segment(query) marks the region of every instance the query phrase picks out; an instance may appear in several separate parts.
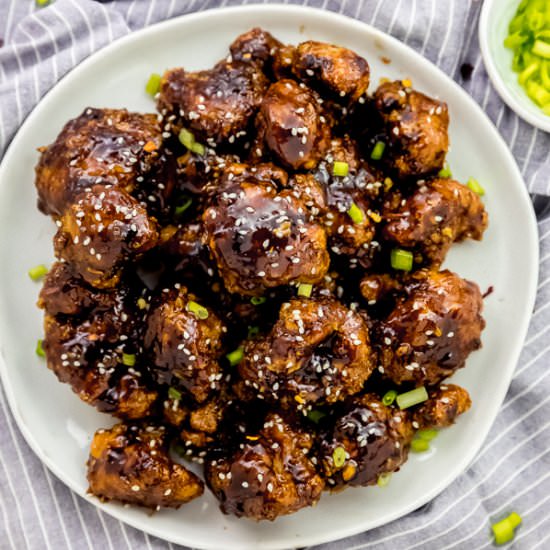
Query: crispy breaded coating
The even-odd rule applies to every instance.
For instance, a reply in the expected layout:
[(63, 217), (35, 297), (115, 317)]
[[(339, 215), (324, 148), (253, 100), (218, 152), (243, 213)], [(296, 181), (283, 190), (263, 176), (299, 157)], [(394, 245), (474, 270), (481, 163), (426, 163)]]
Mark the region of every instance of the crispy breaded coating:
[(443, 428), (448, 427), (455, 423), (457, 417), (466, 412), (470, 409), (472, 403), (468, 391), (461, 387), (453, 384), (443, 384), (435, 388), (430, 389), (429, 394), (429, 399), (423, 403), (414, 411), (413, 418), (418, 424), (420, 428)]
[(164, 427), (153, 424), (124, 424), (120, 423), (109, 429), (101, 429), (96, 432), (92, 442), (88, 462), (88, 472), (89, 492), (104, 501), (114, 500), (124, 503), (134, 504), (152, 509), (162, 507), (177, 508), (203, 494), (203, 483), (197, 476), (181, 465), (172, 461), (168, 454), (167, 434)]

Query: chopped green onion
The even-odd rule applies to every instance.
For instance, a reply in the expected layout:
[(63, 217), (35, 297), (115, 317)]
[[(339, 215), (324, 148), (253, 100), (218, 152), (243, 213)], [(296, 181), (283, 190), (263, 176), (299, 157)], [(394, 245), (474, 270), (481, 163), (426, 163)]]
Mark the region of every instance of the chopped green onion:
[(347, 162), (339, 161), (334, 161), (333, 166), (333, 175), (335, 176), (339, 176), (344, 177), (348, 175), (349, 171), (349, 165)]
[(257, 326), (250, 326), (248, 327), (248, 331), (247, 338), (249, 338), (250, 339), (255, 337), (259, 334), (260, 330), (261, 329)]
[(397, 248), (391, 251), (391, 255), (390, 259), (392, 268), (398, 270), (407, 271), (411, 271), (413, 267), (413, 256), (412, 252)]
[(180, 400), (182, 396), (181, 392), (175, 388), (174, 387), (170, 387), (168, 390), (168, 395), (170, 399), (175, 400)]
[(298, 291), (297, 292), (298, 296), (308, 297), (309, 298), (310, 297), (312, 292), (313, 286), (312, 284), (301, 283), (298, 287)]
[(427, 400), (429, 396), (424, 386), (422, 386), (396, 396), (396, 402), (400, 409), (406, 409), (410, 407), (421, 403)]
[(371, 159), (374, 160), (380, 160), (382, 157), (384, 153), (385, 149), (386, 146), (384, 142), (378, 141), (375, 145), (371, 153)]
[(178, 136), (179, 140), (186, 148), (195, 153), (201, 155), (205, 154), (205, 149), (204, 145), (196, 142), (193, 134), (187, 129), (183, 128), (180, 132)]
[(347, 212), (349, 216), (355, 224), (359, 224), (363, 222), (364, 218), (364, 214), (362, 210), (354, 203), (353, 201), (350, 207)]
[(495, 543), (498, 545), (502, 545), (507, 543), (514, 539), (515, 534), (515, 530), (522, 522), (521, 516), (515, 512), (512, 512), (509, 516), (498, 522), (492, 525), (492, 529)]
[(321, 421), (320, 420), (326, 416), (326, 413), (323, 412), (319, 410), (310, 410), (307, 414), (307, 416), (310, 420), (316, 424), (317, 424)]
[(543, 40), (536, 40), (534, 44), (532, 49), (532, 53), (546, 59), (550, 59), (550, 44), (542, 41)]
[(418, 453), (425, 452), (429, 450), (430, 446), (430, 442), (422, 439), (414, 439), (411, 443), (411, 451)]
[(444, 168), (439, 171), (438, 176), (442, 178), (452, 178), (452, 172), (448, 163), (446, 162), (444, 166)]
[(386, 406), (391, 406), (395, 400), (398, 394), (396, 390), (389, 390), (389, 391), (385, 393), (382, 399), (383, 404)]
[(470, 190), (474, 192), (480, 196), (482, 196), (486, 193), (484, 189), (475, 178), (470, 178), (467, 182), (467, 186)]
[(182, 215), (191, 205), (193, 201), (192, 198), (185, 198), (184, 202), (181, 204), (175, 207), (175, 215), (178, 217)]
[(438, 430), (431, 428), (429, 429), (423, 429), (416, 432), (416, 437), (422, 440), (429, 441), (433, 440), (438, 434)]
[(36, 5), (40, 7), (43, 7), (49, 4), (51, 0), (35, 0)]
[(344, 464), (346, 460), (346, 452), (344, 448), (342, 447), (336, 447), (333, 452), (332, 459), (333, 457), (334, 466), (337, 468), (341, 468)]
[(134, 354), (129, 354), (123, 353), (122, 356), (122, 363), (126, 366), (132, 367), (135, 365), (136, 361), (136, 355)]
[(160, 89), (161, 81), (161, 75), (156, 73), (152, 73), (149, 78), (146, 84), (145, 89), (146, 93), (154, 97), (158, 93)]
[(227, 354), (226, 357), (228, 360), (231, 366), (235, 366), (239, 364), (242, 360), (244, 356), (243, 348), (241, 347), (240, 347), (235, 350)]
[(48, 272), (48, 269), (45, 265), (41, 264), (29, 269), (28, 274), (30, 278), (34, 281), (38, 281), (42, 279)]
[(142, 310), (146, 308), (147, 307), (147, 303), (145, 299), (142, 297), (140, 297), (137, 301), (137, 305), (140, 310)]
[(252, 297), (250, 301), (255, 306), (263, 304), (266, 302), (267, 298), (263, 297)]
[(189, 301), (186, 307), (187, 311), (193, 313), (197, 318), (202, 320), (207, 319), (209, 315), (208, 311), (205, 307), (194, 301)]
[(47, 357), (43, 348), (43, 341), (44, 340), (40, 339), (37, 341), (36, 350), (35, 349), (36, 353), (39, 357)]
[(390, 481), (392, 476), (392, 472), (387, 472), (385, 473), (381, 473), (378, 477), (377, 481), (377, 485), (380, 487), (384, 487), (388, 485)]

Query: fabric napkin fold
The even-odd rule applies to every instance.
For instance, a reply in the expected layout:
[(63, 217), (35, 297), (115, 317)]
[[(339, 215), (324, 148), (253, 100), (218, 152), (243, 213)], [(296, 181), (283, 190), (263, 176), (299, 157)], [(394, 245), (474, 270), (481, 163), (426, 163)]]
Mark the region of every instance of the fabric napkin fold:
[[(550, 136), (528, 125), (507, 108), (491, 85), (483, 65), (477, 35), (481, 2), (472, 0), (307, 0), (294, 2), (346, 14), (376, 27), (403, 41), (440, 67), (463, 87), (483, 108), (508, 143), (524, 176), (528, 190), (534, 194), (539, 220), (541, 256), (538, 298), (530, 329), (509, 393), (484, 446), (468, 469), (446, 490), (423, 508), (381, 528), (318, 547), (328, 550), (404, 549), (411, 550), (479, 549), (491, 547), (489, 528), (491, 520), (516, 509), (523, 516), (523, 524), (510, 548), (536, 550), (550, 547), (550, 404), (550, 254)], [(35, 105), (60, 78), (87, 56), (125, 34), (156, 22), (187, 13), (217, 7), (248, 3), (220, 0), (118, 0), (103, 2), (88, 0), (58, 0), (41, 9), (31, 0), (6, 0), (0, 4), (3, 46), (0, 50), (0, 152), (2, 156), (20, 125)], [(99, 511), (66, 488), (39, 461), (22, 438), (9, 411), (5, 395), (0, 390), (0, 548), (15, 549), (107, 548), (111, 550), (145, 548), (164, 549), (177, 547), (129, 527)]]

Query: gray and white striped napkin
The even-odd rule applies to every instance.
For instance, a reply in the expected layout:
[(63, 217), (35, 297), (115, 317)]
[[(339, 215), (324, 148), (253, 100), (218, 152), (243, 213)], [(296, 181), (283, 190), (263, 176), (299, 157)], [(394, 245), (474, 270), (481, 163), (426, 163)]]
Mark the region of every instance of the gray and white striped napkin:
[[(547, 367), (550, 357), (550, 198), (550, 136), (525, 124), (504, 105), (490, 83), (482, 63), (477, 37), (477, 23), (482, 2), (468, 0), (299, 0), (291, 3), (305, 4), (343, 13), (367, 22), (407, 43), (439, 66), (467, 90), (484, 109), (508, 143), (522, 171), (538, 211), (541, 253), (540, 278), (536, 307), (527, 340), (508, 395), (484, 447), (467, 471), (431, 503), (396, 522), (354, 537), (317, 547), (328, 550), (413, 549), (433, 550), (460, 549), (476, 550), (490, 547), (489, 519), (516, 508), (523, 516), (523, 525), (510, 548), (534, 550), (550, 549), (550, 371)], [(0, 37), (5, 44), (0, 48), (0, 154), (5, 150), (24, 118), (58, 79), (88, 55), (118, 37), (155, 22), (194, 11), (248, 2), (219, 0), (115, 0), (109, 3), (90, 0), (57, 0), (48, 7), (37, 9), (34, 0), (1, 0), (0, 5)], [(112, 550), (145, 548), (174, 550), (175, 546), (135, 530), (106, 515), (71, 492), (44, 467), (23, 440), (8, 409), (6, 398), (0, 389), (0, 548), (19, 550), (106, 548)], [(460, 71), (464, 63), (474, 67), (470, 76)]]

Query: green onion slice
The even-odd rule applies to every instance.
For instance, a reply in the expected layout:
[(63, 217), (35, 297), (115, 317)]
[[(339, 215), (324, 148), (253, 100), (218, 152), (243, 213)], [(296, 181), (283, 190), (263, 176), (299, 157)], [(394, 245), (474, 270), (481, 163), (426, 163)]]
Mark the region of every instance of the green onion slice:
[(257, 326), (249, 326), (248, 329), (247, 339), (251, 339), (255, 337), (259, 334), (260, 330), (261, 329)]
[(434, 439), (438, 434), (438, 430), (431, 428), (429, 429), (423, 429), (416, 432), (416, 437), (422, 440), (426, 441), (430, 441)]
[(160, 89), (161, 81), (161, 75), (156, 73), (152, 73), (149, 78), (146, 84), (145, 89), (146, 93), (154, 97), (158, 93)]
[(377, 485), (380, 487), (384, 487), (388, 485), (390, 481), (392, 476), (392, 472), (387, 472), (385, 473), (381, 473), (378, 477), (377, 481)]
[(364, 214), (362, 210), (355, 203), (353, 201), (350, 207), (347, 212), (349, 216), (355, 224), (359, 224), (363, 222), (364, 218)]
[(310, 410), (307, 414), (307, 416), (313, 423), (318, 424), (322, 418), (323, 418), (327, 415), (323, 411), (312, 409), (314, 410)]
[(136, 361), (136, 355), (134, 354), (129, 354), (123, 353), (122, 356), (122, 363), (127, 366), (132, 367), (135, 365)]
[(512, 512), (509, 516), (498, 522), (492, 525), (492, 529), (495, 542), (498, 546), (512, 541), (515, 535), (515, 530), (522, 522), (521, 516), (515, 512)]
[(180, 400), (182, 396), (181, 392), (175, 388), (174, 387), (170, 387), (168, 390), (168, 395), (170, 399), (175, 400)]
[(341, 468), (344, 464), (346, 460), (346, 452), (344, 448), (342, 447), (336, 447), (333, 452), (332, 459), (333, 457), (334, 466), (337, 468)]
[(411, 451), (417, 453), (425, 452), (429, 450), (430, 446), (430, 442), (422, 439), (414, 439), (411, 443)]
[(348, 175), (349, 171), (349, 165), (347, 162), (339, 161), (334, 161), (333, 166), (333, 175), (335, 176), (339, 176), (344, 177)]
[(383, 404), (386, 406), (391, 406), (394, 402), (398, 394), (396, 390), (389, 390), (389, 391), (385, 393), (382, 399)]
[(396, 248), (391, 251), (390, 259), (392, 268), (398, 270), (407, 271), (411, 271), (413, 267), (413, 253), (402, 249)]
[(176, 206), (174, 212), (177, 217), (181, 216), (191, 205), (193, 201), (192, 198), (187, 197), (183, 197), (183, 201), (180, 205)]
[(252, 297), (250, 301), (254, 306), (260, 305), (265, 303), (267, 299), (266, 297)]
[(484, 189), (476, 179), (472, 178), (470, 178), (467, 182), (467, 186), (470, 190), (474, 192), (480, 196), (482, 196), (486, 193)]
[(452, 172), (448, 163), (446, 162), (444, 166), (444, 168), (439, 171), (438, 176), (442, 178), (452, 178)]
[(400, 409), (406, 409), (410, 407), (421, 403), (427, 400), (429, 396), (428, 395), (426, 388), (422, 386), (396, 396), (396, 402)]
[(45, 350), (44, 352), (43, 345), (43, 341), (42, 339), (38, 339), (37, 341), (36, 350), (36, 355), (43, 358), (46, 357)]
[(203, 155), (206, 151), (205, 146), (195, 141), (194, 135), (188, 130), (184, 128), (180, 132), (178, 136), (180, 142), (188, 149), (196, 154)]
[(226, 357), (228, 360), (231, 366), (235, 366), (239, 364), (242, 360), (244, 356), (244, 352), (242, 347), (240, 347), (235, 350), (227, 354)]
[(310, 297), (312, 292), (313, 286), (312, 284), (300, 283), (302, 284), (299, 284), (297, 292), (298, 296), (301, 296), (309, 298)]
[(48, 269), (45, 265), (41, 264), (29, 269), (28, 274), (30, 278), (34, 281), (38, 281), (42, 279), (48, 272)]
[(378, 141), (375, 145), (371, 153), (371, 159), (374, 160), (380, 160), (382, 157), (384, 153), (385, 149), (386, 146), (384, 142)]
[(207, 319), (209, 315), (208, 311), (205, 307), (194, 301), (189, 301), (186, 307), (187, 311), (193, 313), (197, 318), (202, 320)]

